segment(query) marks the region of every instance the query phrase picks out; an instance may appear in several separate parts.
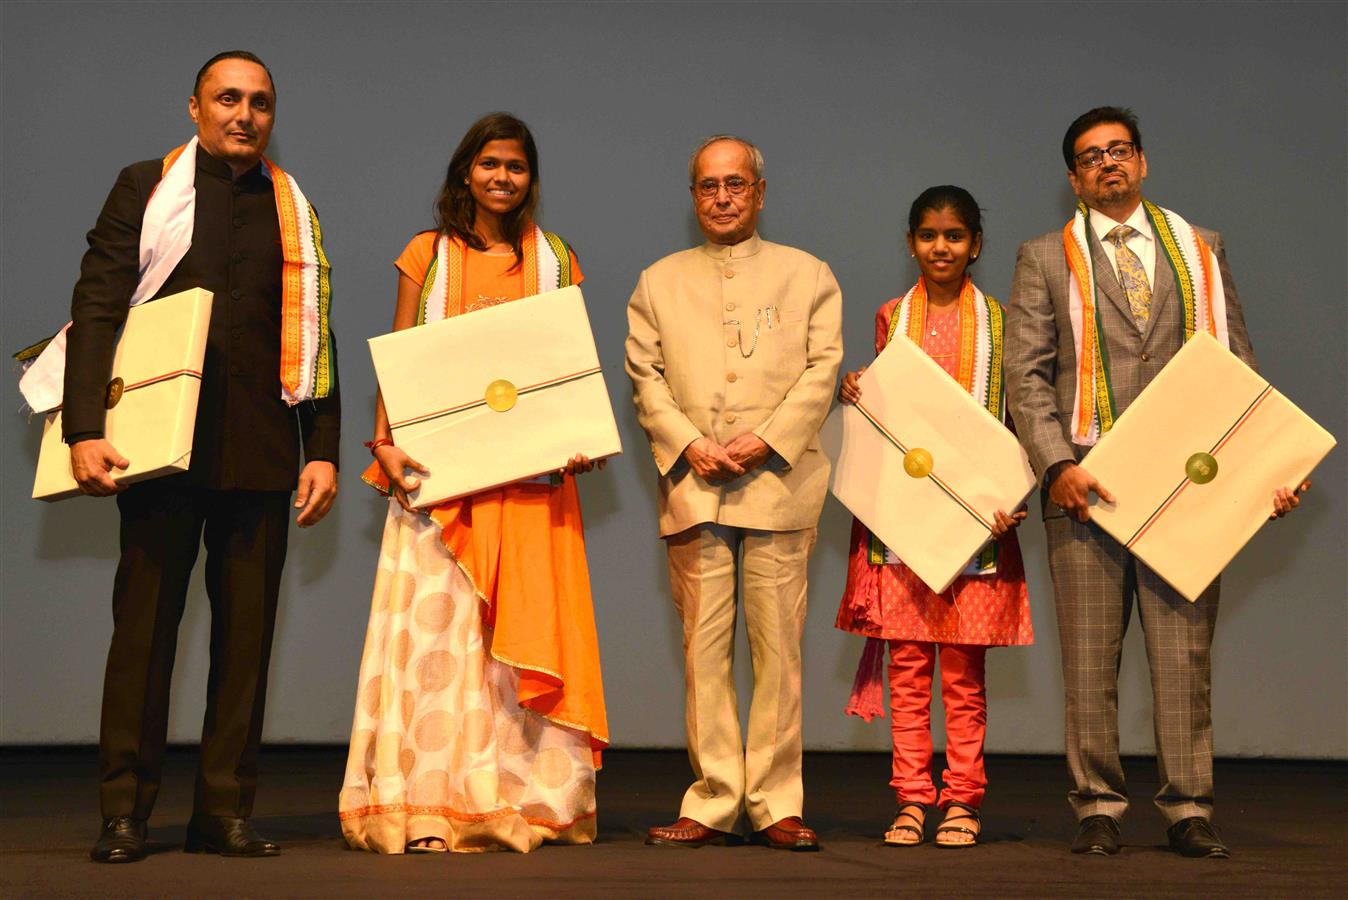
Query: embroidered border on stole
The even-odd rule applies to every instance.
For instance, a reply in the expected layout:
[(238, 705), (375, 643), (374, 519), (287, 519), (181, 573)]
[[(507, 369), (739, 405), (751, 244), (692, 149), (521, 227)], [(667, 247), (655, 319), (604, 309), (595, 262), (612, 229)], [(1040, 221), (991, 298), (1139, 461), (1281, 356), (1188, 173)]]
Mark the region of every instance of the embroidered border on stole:
[[(416, 324), (420, 325), (463, 313), (464, 266), (468, 247), (460, 237), (441, 234), (435, 239), (435, 250), (425, 272), (419, 297)], [(535, 287), (533, 293), (542, 293), (571, 285), (573, 276), (568, 245), (557, 235), (534, 226), (525, 234), (522, 244), (522, 259), (520, 265), (523, 285)]]
[[(1063, 228), (1063, 244), (1069, 271), (1069, 306), (1077, 364), (1077, 384), (1069, 435), (1074, 443), (1090, 447), (1114, 426), (1116, 405), (1110, 381), (1108, 351), (1100, 336), (1102, 330), (1098, 284), (1088, 244), (1090, 210), (1081, 202), (1074, 217)], [(1143, 199), (1143, 209), (1152, 226), (1162, 253), (1173, 274), (1182, 307), (1182, 338), (1185, 342), (1198, 331), (1207, 331), (1228, 347), (1224, 291), (1218, 272), (1215, 254), (1195, 229), (1177, 214)]]

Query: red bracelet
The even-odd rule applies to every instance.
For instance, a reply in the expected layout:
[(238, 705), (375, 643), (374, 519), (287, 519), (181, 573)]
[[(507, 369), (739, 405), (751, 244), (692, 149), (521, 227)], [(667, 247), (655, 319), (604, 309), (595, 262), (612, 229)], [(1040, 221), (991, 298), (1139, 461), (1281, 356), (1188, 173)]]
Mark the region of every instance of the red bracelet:
[(372, 456), (374, 455), (374, 451), (380, 447), (385, 446), (394, 446), (394, 441), (390, 438), (381, 438), (364, 442), (364, 446), (370, 450)]

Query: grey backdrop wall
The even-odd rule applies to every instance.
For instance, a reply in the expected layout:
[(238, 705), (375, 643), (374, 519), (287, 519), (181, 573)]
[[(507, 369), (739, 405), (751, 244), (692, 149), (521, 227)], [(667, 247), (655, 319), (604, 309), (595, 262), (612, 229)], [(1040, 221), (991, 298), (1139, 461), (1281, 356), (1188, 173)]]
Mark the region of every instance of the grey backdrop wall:
[[(121, 165), (162, 154), (192, 135), (185, 104), (197, 66), (221, 48), (251, 47), (273, 67), (280, 96), (272, 156), (295, 173), (321, 212), (331, 260), (346, 412), (341, 499), (321, 527), (293, 534), (274, 658), (266, 736), (269, 741), (346, 741), (383, 506), (357, 479), (371, 429), (374, 382), (364, 341), (392, 322), (395, 254), (424, 226), (450, 151), (468, 124), (485, 110), (510, 109), (532, 124), (542, 150), (543, 222), (576, 245), (587, 275), (586, 294), (628, 453), (583, 481), (582, 491), (613, 738), (618, 747), (683, 745), (681, 655), (655, 523), (654, 473), (622, 373), (625, 303), (642, 266), (698, 240), (683, 174), (687, 152), (705, 134), (728, 130), (751, 136), (765, 150), (769, 188), (761, 232), (829, 260), (844, 287), (848, 367), (868, 361), (875, 307), (908, 287), (917, 275), (899, 246), (908, 203), (925, 186), (948, 181), (968, 186), (988, 211), (979, 283), (1005, 299), (1018, 242), (1062, 225), (1072, 206), (1057, 145), (1071, 118), (1098, 103), (1131, 104), (1141, 115), (1151, 173), (1147, 195), (1224, 234), (1264, 374), (1342, 440), (1345, 435), (1345, 6), (1338, 3), (529, 4), (111, 3), (1, 5), (3, 342), (9, 352), (63, 324), (87, 231)], [(1214, 671), (1217, 752), (1227, 755), (1348, 757), (1348, 678), (1345, 673), (1345, 453), (1341, 447), (1321, 469), (1303, 510), (1261, 532), (1226, 572)], [(2, 417), (0, 743), (82, 742), (95, 740), (117, 539), (114, 503), (86, 498), (48, 506), (28, 500), (39, 431), (9, 385), (10, 411)], [(1034, 512), (1023, 530), (1038, 643), (989, 657), (991, 751), (1061, 752), (1062, 722), (1058, 646), (1040, 522)], [(805, 736), (809, 748), (885, 748), (888, 726), (841, 716), (860, 642), (831, 628), (843, 580), (849, 516), (831, 499), (822, 518), (805, 645)], [(209, 613), (198, 581), (181, 632), (172, 739), (191, 742), (199, 734)], [(1137, 624), (1128, 640), (1121, 690), (1124, 751), (1151, 751), (1150, 695)]]

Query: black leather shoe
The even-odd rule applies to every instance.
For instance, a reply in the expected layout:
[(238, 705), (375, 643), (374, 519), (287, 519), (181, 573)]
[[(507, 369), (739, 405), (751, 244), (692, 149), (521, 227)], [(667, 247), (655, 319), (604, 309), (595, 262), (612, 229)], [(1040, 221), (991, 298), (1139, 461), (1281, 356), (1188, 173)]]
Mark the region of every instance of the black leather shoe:
[(1107, 815), (1092, 815), (1081, 820), (1075, 837), (1071, 846), (1071, 852), (1075, 854), (1112, 855), (1119, 853), (1119, 826), (1113, 818)]
[(281, 849), (277, 844), (262, 837), (256, 833), (246, 818), (209, 816), (194, 814), (188, 825), (184, 851), (190, 853), (215, 853), (230, 857), (271, 857), (280, 855)]
[(1177, 822), (1167, 830), (1170, 848), (1184, 856), (1194, 858), (1229, 858), (1230, 854), (1229, 848), (1219, 838), (1209, 820), (1202, 817), (1190, 817)]
[(118, 816), (105, 820), (102, 833), (90, 853), (90, 857), (93, 861), (103, 863), (128, 863), (142, 860), (146, 854), (146, 823), (129, 816)]

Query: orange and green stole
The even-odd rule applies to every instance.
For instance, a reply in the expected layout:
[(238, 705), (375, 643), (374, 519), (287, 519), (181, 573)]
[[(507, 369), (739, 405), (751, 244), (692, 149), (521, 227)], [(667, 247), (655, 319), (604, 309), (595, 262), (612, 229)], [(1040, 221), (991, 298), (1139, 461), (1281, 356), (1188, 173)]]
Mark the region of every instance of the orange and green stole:
[[(1108, 353), (1102, 338), (1098, 281), (1088, 242), (1090, 209), (1080, 202), (1073, 218), (1063, 227), (1063, 244), (1069, 271), (1069, 309), (1077, 366), (1077, 376), (1070, 428), (1070, 439), (1078, 445), (1092, 446), (1113, 427), (1117, 414), (1110, 379)], [(1184, 342), (1200, 331), (1206, 331), (1229, 348), (1223, 283), (1215, 253), (1192, 226), (1175, 213), (1143, 199), (1143, 208), (1156, 236), (1161, 257), (1170, 266), (1183, 308), (1182, 325)]]
[[(281, 398), (289, 405), (329, 396), (334, 385), (329, 317), (331, 297), (330, 266), (323, 249), (319, 219), (294, 178), (264, 157), (261, 171), (272, 182), (280, 230), (282, 255)], [(192, 245), (194, 225), (197, 136), (164, 156), (160, 178), (145, 207), (138, 246), (138, 282), (128, 302), (131, 307), (154, 298)], [(19, 387), (31, 408), (38, 413), (59, 407), (63, 399), (66, 325), (55, 337), (24, 349), (14, 356), (25, 368)]]
[[(1003, 353), (1004, 317), (1000, 303), (986, 295), (966, 276), (957, 301), (959, 328), (957, 379), (962, 388), (1000, 421), (1004, 421)], [(920, 277), (916, 285), (902, 298), (891, 316), (886, 345), (898, 334), (903, 334), (920, 348), (923, 344), (927, 315), (927, 293), (924, 279)], [(990, 542), (964, 573), (974, 575), (995, 573), (997, 542)], [(873, 534), (869, 534), (868, 559), (874, 565), (897, 563), (900, 559)]]
[[(460, 237), (441, 234), (436, 238), (435, 251), (424, 276), (417, 317), (417, 325), (440, 320), (464, 312), (463, 296), (464, 261), (468, 247)], [(573, 284), (570, 249), (559, 236), (533, 225), (526, 229), (521, 243), (522, 257), (521, 264), (523, 284), (533, 286), (535, 294), (559, 289)]]
[[(330, 266), (323, 249), (321, 227), (315, 210), (305, 197), (295, 179), (264, 156), (262, 172), (272, 182), (280, 230), (282, 257), (281, 357), (280, 376), (283, 401), (292, 406), (306, 400), (327, 397), (333, 386), (331, 330), (329, 321), (331, 297)], [(194, 143), (176, 148), (163, 159), (164, 180), (190, 146), (195, 151)], [(195, 173), (195, 152), (188, 159)], [(184, 213), (190, 217), (195, 211), (189, 207)], [(149, 202), (154, 205), (157, 190)]]

